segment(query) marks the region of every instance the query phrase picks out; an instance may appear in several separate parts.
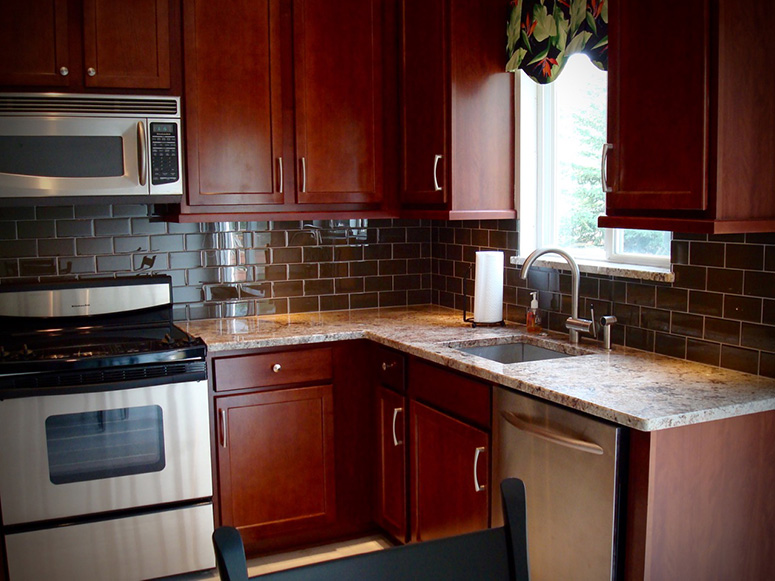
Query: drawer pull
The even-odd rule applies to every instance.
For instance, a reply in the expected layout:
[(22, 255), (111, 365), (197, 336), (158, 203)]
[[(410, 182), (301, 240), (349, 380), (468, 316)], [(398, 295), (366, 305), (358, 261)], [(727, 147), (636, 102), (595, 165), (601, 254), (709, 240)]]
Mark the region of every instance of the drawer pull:
[(397, 362), (394, 361), (389, 363), (383, 361), (381, 366), (383, 371), (386, 371), (396, 366)]
[(394, 446), (398, 446), (403, 444), (403, 441), (399, 441), (397, 438), (396, 429), (396, 421), (398, 414), (403, 412), (403, 408), (395, 408), (393, 413), (392, 430), (393, 440)]
[(281, 364), (277, 363), (276, 363), (272, 366), (272, 370), (274, 373), (278, 373), (280, 372), (282, 368)]
[(473, 468), (475, 492), (485, 491), (486, 485), (484, 484), (480, 485), (477, 474), (478, 470), (478, 463), (480, 455), (486, 451), (486, 447), (477, 447), (475, 452)]

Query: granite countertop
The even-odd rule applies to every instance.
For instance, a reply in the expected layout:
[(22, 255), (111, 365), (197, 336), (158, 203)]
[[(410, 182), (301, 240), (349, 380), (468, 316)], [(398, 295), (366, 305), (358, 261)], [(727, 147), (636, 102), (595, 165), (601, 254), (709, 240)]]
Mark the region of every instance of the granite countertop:
[[(602, 349), (599, 342), (583, 338), (579, 346), (570, 345), (566, 334), (550, 333), (539, 335), (527, 334), (523, 325), (509, 324), (505, 327), (473, 327), (463, 322), (460, 311), (434, 306), (421, 306), (193, 321), (180, 325), (188, 331), (205, 339), (210, 352), (277, 347), (355, 339), (368, 339), (459, 371), (638, 430), (651, 431), (775, 409), (775, 380), (616, 346), (609, 352)], [(461, 352), (453, 347), (511, 342), (516, 338), (580, 356), (523, 363), (504, 364)]]

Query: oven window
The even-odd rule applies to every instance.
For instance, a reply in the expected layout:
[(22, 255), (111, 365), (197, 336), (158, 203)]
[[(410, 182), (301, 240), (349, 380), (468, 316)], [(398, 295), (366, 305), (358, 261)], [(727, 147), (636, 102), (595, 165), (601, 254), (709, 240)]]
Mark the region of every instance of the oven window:
[(45, 421), (50, 479), (53, 484), (63, 484), (160, 471), (165, 467), (162, 408), (156, 405), (49, 416)]
[(0, 136), (0, 172), (9, 174), (42, 177), (92, 178), (109, 177), (119, 177), (124, 175), (124, 145), (121, 136)]

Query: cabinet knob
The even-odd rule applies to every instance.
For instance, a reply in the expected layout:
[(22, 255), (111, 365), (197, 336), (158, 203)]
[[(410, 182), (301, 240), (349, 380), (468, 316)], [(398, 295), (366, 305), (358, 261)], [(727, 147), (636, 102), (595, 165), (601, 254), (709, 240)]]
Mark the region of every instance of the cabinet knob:
[(87, 72), (88, 76), (93, 77), (96, 75), (96, 69), (92, 67), (87, 68)]
[(280, 372), (282, 368), (281, 364), (277, 363), (272, 366), (272, 370), (274, 373), (278, 373)]
[(69, 74), (69, 70), (67, 67), (63, 66), (59, 68), (59, 71), (61, 76), (66, 76)]

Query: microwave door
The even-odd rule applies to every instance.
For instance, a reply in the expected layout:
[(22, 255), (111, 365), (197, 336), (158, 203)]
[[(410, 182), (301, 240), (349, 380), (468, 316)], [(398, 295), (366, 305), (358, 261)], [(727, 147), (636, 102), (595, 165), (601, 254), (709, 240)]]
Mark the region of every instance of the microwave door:
[(147, 122), (144, 118), (48, 117), (0, 117), (0, 197), (110, 196), (119, 195), (145, 195), (149, 194), (147, 139)]

